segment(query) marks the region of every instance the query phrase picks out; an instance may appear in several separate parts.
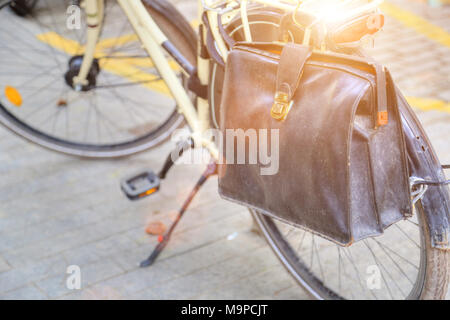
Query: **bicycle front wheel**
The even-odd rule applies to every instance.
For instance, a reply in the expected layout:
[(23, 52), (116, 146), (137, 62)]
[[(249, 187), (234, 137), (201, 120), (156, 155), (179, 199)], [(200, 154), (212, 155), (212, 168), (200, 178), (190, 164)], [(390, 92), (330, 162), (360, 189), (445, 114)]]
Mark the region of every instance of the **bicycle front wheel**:
[[(105, 1), (103, 30), (96, 49), (95, 60), (88, 75), (89, 87), (79, 91), (75, 90), (69, 81), (78, 73), (83, 54), (86, 35), (85, 13), (77, 7), (68, 8), (75, 2), (69, 0), (63, 1), (38, 0), (23, 9), (24, 1), (15, 1), (0, 12), (0, 122), (13, 132), (35, 143), (53, 150), (77, 156), (100, 158), (127, 156), (151, 148), (166, 140), (174, 130), (185, 121), (177, 111), (176, 103), (149, 56), (145, 51), (125, 15), (116, 1)], [(192, 28), (175, 8), (164, 0), (143, 1), (147, 9), (167, 37), (194, 66), (196, 61), (196, 35)], [(168, 57), (170, 64), (183, 81), (183, 75), (178, 65)]]

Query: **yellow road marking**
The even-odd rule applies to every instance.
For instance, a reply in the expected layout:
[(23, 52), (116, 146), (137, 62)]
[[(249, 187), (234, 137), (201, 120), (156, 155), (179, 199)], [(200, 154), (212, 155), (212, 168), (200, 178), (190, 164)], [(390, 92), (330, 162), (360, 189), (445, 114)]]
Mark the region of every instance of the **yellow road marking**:
[(406, 26), (413, 29), (417, 32), (445, 46), (450, 47), (450, 35), (447, 31), (410, 12), (390, 3), (384, 2), (381, 6), (381, 10), (385, 13), (394, 18)]
[[(447, 47), (450, 47), (450, 33), (439, 27), (418, 16), (391, 3), (385, 2), (381, 5), (381, 10), (388, 15), (392, 17), (404, 25), (429, 38)], [(415, 108), (425, 111), (435, 110), (447, 113), (450, 113), (450, 103), (442, 100), (416, 97), (407, 97), (408, 103)]]
[[(116, 59), (113, 63), (100, 59), (100, 67), (104, 70), (127, 79), (133, 82), (153, 81), (146, 83), (141, 83), (140, 85), (154, 91), (170, 96), (171, 94), (167, 86), (163, 80), (158, 80), (158, 76), (144, 71), (145, 68), (151, 68), (154, 66), (151, 58), (124, 58)], [(54, 32), (50, 32), (37, 35), (37, 39), (44, 43), (70, 55), (81, 54), (84, 50), (84, 46), (73, 40), (65, 38)], [(135, 34), (122, 36), (117, 38), (110, 38), (99, 41), (96, 49), (95, 56), (97, 58), (107, 55), (107, 49), (112, 47), (126, 44), (131, 42), (138, 41), (137, 36)], [(172, 60), (169, 62), (173, 70), (179, 70), (179, 66)]]
[(46, 44), (61, 51), (65, 52), (69, 55), (75, 55), (80, 53), (84, 51), (84, 47), (74, 40), (66, 39), (61, 36), (55, 32), (46, 32), (48, 33), (37, 34), (37, 39)]
[(447, 113), (450, 113), (450, 103), (441, 100), (415, 97), (407, 97), (407, 100), (409, 104), (415, 108), (425, 111), (435, 110)]
[[(151, 58), (125, 58), (121, 59), (116, 59), (112, 64), (104, 60), (100, 60), (100, 65), (102, 69), (127, 79), (133, 82), (150, 81), (157, 79), (156, 75), (147, 73), (141, 69), (154, 67)], [(37, 35), (39, 40), (61, 51), (65, 52), (69, 55), (74, 55), (82, 53), (85, 47), (73, 40), (61, 37), (55, 31)], [(435, 99), (431, 99), (415, 97), (407, 97), (408, 102), (414, 107), (424, 111), (435, 110), (443, 112), (450, 113), (450, 103)], [(107, 49), (117, 45), (122, 45), (139, 40), (136, 35), (130, 34), (116, 38), (104, 39), (98, 43), (95, 56), (99, 57), (103, 56), (107, 53)], [(170, 95), (169, 89), (163, 80), (157, 80), (153, 82), (140, 84), (149, 89), (168, 95)], [(171, 59), (170, 64), (173, 70), (179, 70), (179, 66)], [(397, 9), (392, 9), (392, 5), (388, 4), (389, 8), (397, 12), (395, 18), (399, 16)], [(391, 15), (391, 11), (384, 9), (384, 11)], [(414, 20), (408, 19), (409, 23)], [(422, 19), (415, 16), (415, 18)]]
[(127, 35), (123, 35), (119, 37), (109, 38), (104, 39), (98, 42), (97, 47), (97, 48), (102, 49), (113, 48), (111, 47), (118, 46), (122, 46), (129, 43), (134, 42), (138, 42), (139, 40), (138, 36), (135, 34), (129, 34)]

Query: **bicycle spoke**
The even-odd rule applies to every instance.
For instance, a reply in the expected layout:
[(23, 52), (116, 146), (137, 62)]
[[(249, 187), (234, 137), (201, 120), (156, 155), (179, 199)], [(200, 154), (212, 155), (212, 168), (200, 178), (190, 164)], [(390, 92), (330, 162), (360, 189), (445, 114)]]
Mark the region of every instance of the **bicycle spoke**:
[[(45, 0), (46, 6), (50, 9), (50, 13), (52, 24), (52, 30), (55, 30), (58, 34), (62, 34), (58, 25), (55, 20), (55, 18), (53, 14), (53, 6), (49, 4), (47, 0)], [(62, 45), (64, 53), (65, 52), (67, 52), (67, 50), (66, 45), (64, 41), (62, 41)], [(56, 49), (52, 46), (48, 46), (52, 48), (52, 53), (55, 54)], [(59, 60), (56, 59), (56, 56), (55, 59), (56, 60), (57, 60), (60, 67), (61, 71), (63, 71), (62, 65), (60, 64)]]
[[(345, 267), (345, 265), (343, 262), (342, 267), (345, 276), (348, 280), (350, 277)], [(355, 298), (352, 290), (350, 293), (351, 299), (354, 299)], [(341, 250), (340, 246), (339, 249), (340, 250)], [(343, 249), (342, 251), (344, 251)]]
[(383, 244), (375, 239), (373, 240), (376, 242), (386, 250), (387, 250), (394, 254), (401, 259), (417, 269), (417, 270), (419, 269), (418, 266), (409, 260), (405, 258), (388, 247), (383, 245)]
[[(52, 79), (43, 86), (36, 90), (31, 93), (27, 94), (23, 99), (23, 101), (27, 101), (32, 98), (35, 99), (37, 95), (41, 94), (45, 91), (42, 90), (44, 90), (51, 87), (56, 81), (61, 80), (56, 77)], [(23, 86), (18, 86), (21, 87)]]
[[(67, 140), (69, 137), (70, 128), (69, 115), (69, 108), (64, 108), (65, 110), (65, 117), (66, 129), (65, 136)], [(66, 100), (68, 100), (67, 98)]]
[(92, 109), (93, 108), (89, 107), (88, 110), (84, 123), (84, 136), (83, 141), (86, 143), (89, 130), (89, 124), (92, 111)]
[(342, 259), (341, 254), (341, 250), (339, 246), (336, 246), (336, 247), (338, 251), (338, 284), (339, 292), (343, 291), (342, 290), (342, 286), (341, 271), (341, 261)]
[(414, 222), (409, 219), (404, 220), (418, 227), (420, 227), (418, 223)]
[[(104, 114), (101, 112), (97, 106), (94, 106), (94, 109), (96, 109), (96, 111), (101, 117), (104, 121), (104, 126), (109, 132), (111, 137), (113, 137), (113, 131), (111, 131), (111, 127), (116, 129), (117, 131), (121, 131), (121, 129), (111, 120)], [(106, 125), (108, 124), (109, 126)]]
[(37, 107), (33, 107), (34, 109), (33, 111), (27, 114), (24, 118), (25, 119), (29, 119), (30, 117), (39, 113), (43, 111), (45, 106), (50, 106), (50, 103), (54, 101), (54, 100), (53, 96), (51, 99), (42, 104), (41, 104)]
[[(15, 87), (21, 88), (21, 87), (29, 84), (36, 80), (39, 80), (37, 79), (45, 74), (47, 74), (48, 71), (52, 70), (52, 68), (48, 68), (50, 69), (46, 69), (34, 76), (30, 79), (28, 79), (24, 82), (17, 86)], [(59, 77), (54, 77), (56, 78), (52, 79), (56, 81), (58, 78)]]
[[(383, 273), (384, 272), (381, 272), (381, 276), (388, 292), (392, 300), (394, 297)], [(363, 243), (366, 245), (370, 252), (377, 266), (379, 267), (378, 260), (376, 257), (376, 256), (372, 250), (369, 245), (368, 245), (366, 240), (363, 240)], [(385, 270), (384, 267), (383, 265), (383, 270)]]
[(400, 230), (403, 235), (413, 243), (420, 249), (421, 248), (420, 245), (411, 238), (398, 224), (395, 224), (395, 227), (399, 230)]
[(408, 276), (405, 272), (399, 265), (385, 249), (384, 247), (379, 244), (379, 242), (375, 241), (380, 247), (383, 251), (389, 258), (399, 270), (404, 276), (412, 285), (414, 284), (413, 282)]
[(319, 269), (322, 277), (322, 281), (324, 284), (326, 280), (325, 279), (325, 275), (323, 271), (322, 265), (320, 259), (319, 251), (318, 251), (316, 243), (314, 242), (313, 250), (317, 251), (316, 252), (318, 262), (319, 266)]
[(364, 287), (362, 283), (361, 276), (360, 278), (360, 273), (351, 255), (351, 252), (347, 249), (349, 248), (344, 248), (343, 251), (347, 258), (350, 262), (357, 276), (357, 278), (359, 282), (359, 284), (362, 290), (364, 291)]
[(53, 133), (55, 132), (57, 120), (60, 114), (61, 110), (62, 109), (57, 109), (57, 111), (54, 117), (53, 116), (52, 128), (51, 132)]
[(292, 228), (289, 228), (287, 232), (286, 232), (284, 236), (285, 238), (289, 238), (289, 237), (292, 233), (294, 230), (294, 228), (290, 227)]

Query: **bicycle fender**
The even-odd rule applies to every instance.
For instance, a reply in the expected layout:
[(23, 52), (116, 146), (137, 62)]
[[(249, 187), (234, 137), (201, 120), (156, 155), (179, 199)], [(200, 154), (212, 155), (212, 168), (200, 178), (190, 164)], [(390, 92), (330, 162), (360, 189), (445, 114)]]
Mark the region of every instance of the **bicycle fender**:
[(174, 21), (174, 25), (178, 26), (180, 30), (186, 33), (190, 39), (190, 42), (194, 49), (198, 48), (197, 47), (197, 35), (191, 25), (182, 14), (178, 11), (174, 5), (165, 0), (142, 0), (143, 4), (147, 7), (149, 7), (153, 9), (160, 14), (169, 20)]
[[(408, 157), (410, 176), (413, 176), (431, 180), (441, 181), (445, 180), (445, 174), (436, 154), (423, 128), (418, 119), (402, 94), (397, 89), (398, 103), (401, 115)], [(449, 228), (450, 214), (450, 201), (449, 188), (445, 185), (439, 186), (430, 186), (421, 201), (423, 207), (425, 212), (426, 223), (429, 230), (431, 246), (438, 249), (450, 250), (449, 240), (450, 226)]]

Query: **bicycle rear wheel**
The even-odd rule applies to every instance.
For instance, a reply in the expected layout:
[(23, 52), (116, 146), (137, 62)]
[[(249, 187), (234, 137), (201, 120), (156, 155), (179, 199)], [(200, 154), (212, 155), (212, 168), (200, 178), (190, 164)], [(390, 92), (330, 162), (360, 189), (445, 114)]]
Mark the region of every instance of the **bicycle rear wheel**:
[[(83, 11), (71, 11), (75, 20), (79, 14), (79, 30), (76, 24), (69, 29), (67, 9), (74, 1), (60, 1), (38, 0), (28, 14), (19, 14), (7, 8), (0, 11), (0, 87), (0, 122), (13, 132), (37, 144), (56, 151), (78, 156), (100, 158), (125, 156), (151, 148), (166, 140), (174, 130), (182, 124), (185, 119), (177, 112), (176, 103), (145, 50), (141, 47), (140, 42), (123, 12), (115, 1), (105, 1), (105, 21), (95, 56), (96, 60), (89, 76), (91, 89), (79, 92), (74, 90), (69, 82), (82, 60), (85, 38), (85, 19)], [(164, 0), (144, 1), (146, 8), (169, 39), (193, 65), (196, 61), (196, 35), (192, 28), (175, 8)], [(174, 61), (170, 61), (172, 68), (183, 78), (181, 70)], [(14, 101), (18, 96), (21, 103)]]
[[(447, 293), (449, 277), (449, 251), (431, 247), (431, 236), (425, 219), (429, 214), (420, 201), (416, 203), (414, 217), (399, 222), (388, 228), (382, 236), (368, 239), (358, 242), (349, 247), (343, 248), (310, 232), (293, 227), (252, 210), (250, 210), (268, 243), (282, 263), (300, 285), (313, 297), (319, 299), (444, 299)], [(450, 208), (447, 186), (428, 189), (437, 195), (429, 198), (441, 202), (432, 207), (438, 208), (445, 207)], [(409, 120), (416, 122), (416, 127), (421, 128), (411, 110), (402, 110)], [(412, 151), (421, 153), (425, 150), (433, 154), (432, 146), (427, 141), (422, 149)], [(430, 163), (421, 163), (420, 166), (430, 166)], [(416, 132), (413, 139), (422, 135)], [(429, 159), (437, 159), (434, 155)]]

